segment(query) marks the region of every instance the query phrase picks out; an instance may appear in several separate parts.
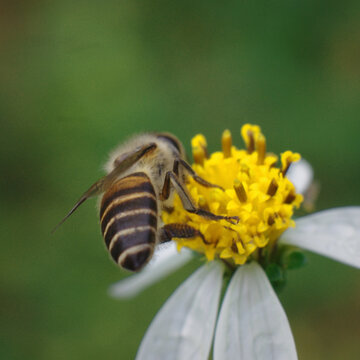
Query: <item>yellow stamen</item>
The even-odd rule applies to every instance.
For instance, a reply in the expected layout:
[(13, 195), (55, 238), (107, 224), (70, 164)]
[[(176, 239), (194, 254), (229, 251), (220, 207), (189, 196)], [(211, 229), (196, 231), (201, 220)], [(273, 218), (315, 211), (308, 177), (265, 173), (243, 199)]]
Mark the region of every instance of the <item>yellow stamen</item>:
[(192, 143), (194, 162), (193, 168), (196, 173), (205, 180), (222, 188), (204, 187), (189, 176), (187, 186), (195, 204), (200, 208), (225, 217), (239, 217), (239, 223), (225, 220), (213, 220), (185, 211), (178, 196), (174, 196), (174, 210), (171, 214), (164, 212), (162, 216), (164, 223), (176, 223), (187, 224), (201, 232), (204, 238), (198, 237), (193, 239), (175, 238), (179, 249), (184, 246), (188, 247), (195, 251), (205, 254), (209, 261), (218, 258), (224, 259), (231, 264), (238, 265), (244, 264), (249, 258), (255, 256), (256, 250), (266, 247), (266, 251), (270, 251), (275, 247), (276, 241), (283, 231), (294, 224), (291, 218), (295, 208), (299, 206), (302, 201), (302, 196), (296, 193), (293, 185), (285, 176), (288, 169), (292, 162), (299, 160), (300, 155), (289, 151), (284, 152), (281, 156), (281, 168), (276, 167), (277, 156), (266, 152), (266, 140), (259, 127), (247, 124), (242, 127), (241, 132), (246, 146), (246, 150), (240, 150), (233, 146), (230, 132), (226, 129), (222, 136), (222, 153), (216, 152), (207, 157), (206, 140), (203, 135), (198, 135), (193, 138)]
[(194, 137), (191, 142), (194, 161), (197, 164), (203, 164), (204, 160), (208, 157), (207, 148), (207, 143), (205, 137), (201, 134), (199, 134)]
[(248, 141), (248, 152), (249, 154), (253, 153), (253, 152), (255, 149), (255, 144), (254, 133), (250, 130), (249, 129), (247, 133)]
[(231, 134), (229, 130), (225, 130), (222, 135), (222, 150), (225, 158), (227, 158), (231, 156), (231, 152), (232, 140)]
[(266, 154), (266, 140), (264, 136), (260, 133), (257, 140), (257, 149), (258, 155), (257, 164), (260, 165), (264, 163), (264, 161)]
[(245, 203), (247, 200), (247, 195), (245, 189), (243, 185), (239, 180), (235, 179), (234, 184), (234, 188), (237, 196), (240, 202)]
[(271, 196), (274, 196), (278, 188), (278, 185), (275, 179), (272, 179), (267, 191), (267, 194)]
[(275, 223), (275, 219), (274, 216), (270, 215), (267, 222), (269, 226), (270, 224), (270, 226), (273, 225)]
[(291, 152), (292, 151), (287, 151), (281, 154), (281, 160), (282, 166), (281, 170), (283, 175), (287, 175), (286, 174), (291, 164), (292, 163), (297, 161), (301, 159), (300, 154)]
[(204, 161), (206, 157), (206, 155), (204, 149), (199, 147), (194, 147), (192, 150), (193, 157), (195, 164), (203, 165)]
[(257, 139), (260, 132), (260, 127), (255, 125), (246, 124), (242, 127), (241, 132), (241, 134), (247, 148), (247, 151), (250, 155), (255, 149), (255, 143)]
[(285, 204), (290, 204), (296, 199), (296, 195), (295, 193), (291, 191), (287, 196), (284, 201)]

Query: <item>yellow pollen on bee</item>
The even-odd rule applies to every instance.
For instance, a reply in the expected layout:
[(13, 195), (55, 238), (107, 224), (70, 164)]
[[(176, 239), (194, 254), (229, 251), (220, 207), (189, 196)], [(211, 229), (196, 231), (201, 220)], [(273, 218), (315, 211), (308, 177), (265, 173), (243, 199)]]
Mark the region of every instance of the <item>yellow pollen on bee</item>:
[(266, 140), (259, 126), (249, 124), (245, 124), (240, 131), (245, 143), (245, 149), (239, 149), (232, 144), (232, 138), (229, 130), (224, 131), (221, 138), (222, 152), (217, 152), (207, 155), (207, 144), (204, 135), (196, 135), (191, 142), (194, 160), (193, 168), (197, 175), (209, 182), (217, 185), (224, 189), (203, 186), (189, 176), (187, 187), (194, 201), (199, 208), (222, 216), (239, 218), (239, 223), (232, 223), (225, 220), (216, 220), (190, 213), (184, 209), (178, 196), (174, 196), (174, 211), (170, 213), (164, 212), (162, 216), (164, 223), (179, 223), (186, 224), (200, 231), (206, 241), (200, 237), (192, 238), (176, 238), (178, 249), (184, 246), (204, 254), (209, 261), (216, 258), (225, 259), (237, 265), (243, 264), (250, 258), (255, 255), (254, 251), (259, 248), (272, 247), (283, 231), (295, 224), (291, 218), (295, 208), (299, 207), (302, 201), (302, 196), (296, 193), (294, 186), (285, 175), (291, 163), (301, 159), (299, 154), (288, 151), (281, 154), (281, 164), (279, 168), (275, 166), (278, 159), (276, 155), (266, 152)]

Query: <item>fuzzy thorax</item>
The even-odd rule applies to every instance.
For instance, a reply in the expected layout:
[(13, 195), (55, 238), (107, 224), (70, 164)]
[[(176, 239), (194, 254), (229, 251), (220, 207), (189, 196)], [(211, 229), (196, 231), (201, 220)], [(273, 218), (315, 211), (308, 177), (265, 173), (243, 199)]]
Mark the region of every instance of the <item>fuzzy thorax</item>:
[(238, 265), (244, 264), (248, 259), (258, 255), (257, 249), (265, 248), (271, 251), (280, 235), (290, 226), (294, 226), (294, 222), (291, 218), (295, 208), (299, 207), (303, 199), (300, 194), (296, 194), (294, 186), (285, 175), (291, 163), (300, 160), (299, 154), (288, 151), (281, 154), (281, 165), (277, 167), (278, 156), (266, 152), (266, 140), (259, 127), (247, 124), (242, 127), (241, 132), (246, 148), (240, 150), (233, 146), (230, 132), (226, 129), (222, 136), (222, 150), (208, 155), (206, 139), (203, 135), (196, 135), (192, 140), (192, 148), (194, 161), (193, 168), (197, 174), (211, 183), (221, 186), (224, 190), (217, 188), (207, 188), (199, 184), (189, 177), (187, 187), (197, 207), (207, 210), (219, 215), (236, 216), (241, 220), (235, 225), (223, 220), (218, 221), (208, 219), (185, 211), (178, 196), (174, 200), (174, 210), (171, 214), (163, 212), (163, 220), (166, 224), (173, 223), (180, 223), (187, 224), (199, 230), (204, 235), (205, 241), (199, 237), (192, 239), (175, 239), (179, 249), (184, 246), (204, 254), (209, 261), (215, 258), (220, 258)]

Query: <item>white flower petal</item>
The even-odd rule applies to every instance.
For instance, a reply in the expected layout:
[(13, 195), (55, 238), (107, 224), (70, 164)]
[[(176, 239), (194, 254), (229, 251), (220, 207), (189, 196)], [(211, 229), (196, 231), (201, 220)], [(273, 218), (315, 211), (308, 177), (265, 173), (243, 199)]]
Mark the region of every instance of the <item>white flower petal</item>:
[(208, 359), (217, 315), (222, 283), (223, 265), (214, 261), (203, 266), (198, 270), (179, 287), (167, 301), (160, 310), (151, 324), (140, 346), (136, 359), (138, 360), (151, 359), (158, 360), (169, 359), (174, 360), (195, 359), (197, 360)]
[(135, 296), (139, 293), (168, 275), (187, 263), (192, 257), (192, 252), (185, 248), (182, 249), (180, 253), (177, 251), (175, 242), (170, 242), (172, 243), (161, 244), (156, 251), (153, 258), (147, 266), (140, 272), (132, 275), (110, 286), (109, 293), (112, 297), (119, 298), (130, 298)]
[(343, 207), (323, 211), (310, 215), (301, 218), (296, 221), (296, 227), (293, 229), (289, 229), (281, 236), (280, 241), (287, 244), (298, 246), (356, 267), (360, 269), (360, 207)]
[(253, 262), (251, 264), (242, 266), (234, 274), (226, 293), (220, 313), (215, 335), (214, 360), (231, 360), (235, 359), (246, 360), (288, 360), (297, 359), (296, 350), (290, 327), (285, 313), (265, 273), (257, 263)]
[(292, 182), (295, 187), (297, 193), (304, 194), (307, 190), (311, 184), (313, 179), (313, 170), (309, 162), (301, 158), (298, 162), (292, 163), (286, 175), (287, 178)]

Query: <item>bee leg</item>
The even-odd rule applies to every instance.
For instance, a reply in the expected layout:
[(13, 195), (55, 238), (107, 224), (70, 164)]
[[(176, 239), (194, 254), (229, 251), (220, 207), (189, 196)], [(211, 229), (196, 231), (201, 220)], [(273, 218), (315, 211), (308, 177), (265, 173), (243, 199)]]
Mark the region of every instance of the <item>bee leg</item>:
[(184, 239), (189, 238), (194, 238), (198, 236), (202, 239), (205, 244), (209, 244), (209, 243), (204, 237), (202, 233), (198, 230), (188, 225), (179, 223), (173, 223), (165, 225), (159, 230), (159, 235), (160, 243), (168, 242), (172, 240), (174, 238), (180, 238)]
[(232, 224), (236, 224), (239, 222), (239, 218), (236, 216), (231, 217), (218, 215), (212, 213), (204, 209), (196, 208), (191, 197), (186, 188), (183, 187), (175, 173), (171, 171), (168, 171), (165, 176), (165, 178), (162, 191), (160, 195), (160, 199), (164, 201), (169, 198), (170, 192), (170, 185), (172, 185), (179, 196), (183, 206), (186, 211), (193, 213), (211, 220), (226, 220)]
[(224, 190), (221, 186), (214, 184), (210, 183), (196, 174), (196, 173), (192, 168), (185, 160), (181, 159), (175, 159), (173, 167), (173, 171), (178, 177), (179, 173), (179, 165), (181, 165), (185, 170), (196, 182), (205, 187), (211, 187), (218, 188), (224, 191)]

